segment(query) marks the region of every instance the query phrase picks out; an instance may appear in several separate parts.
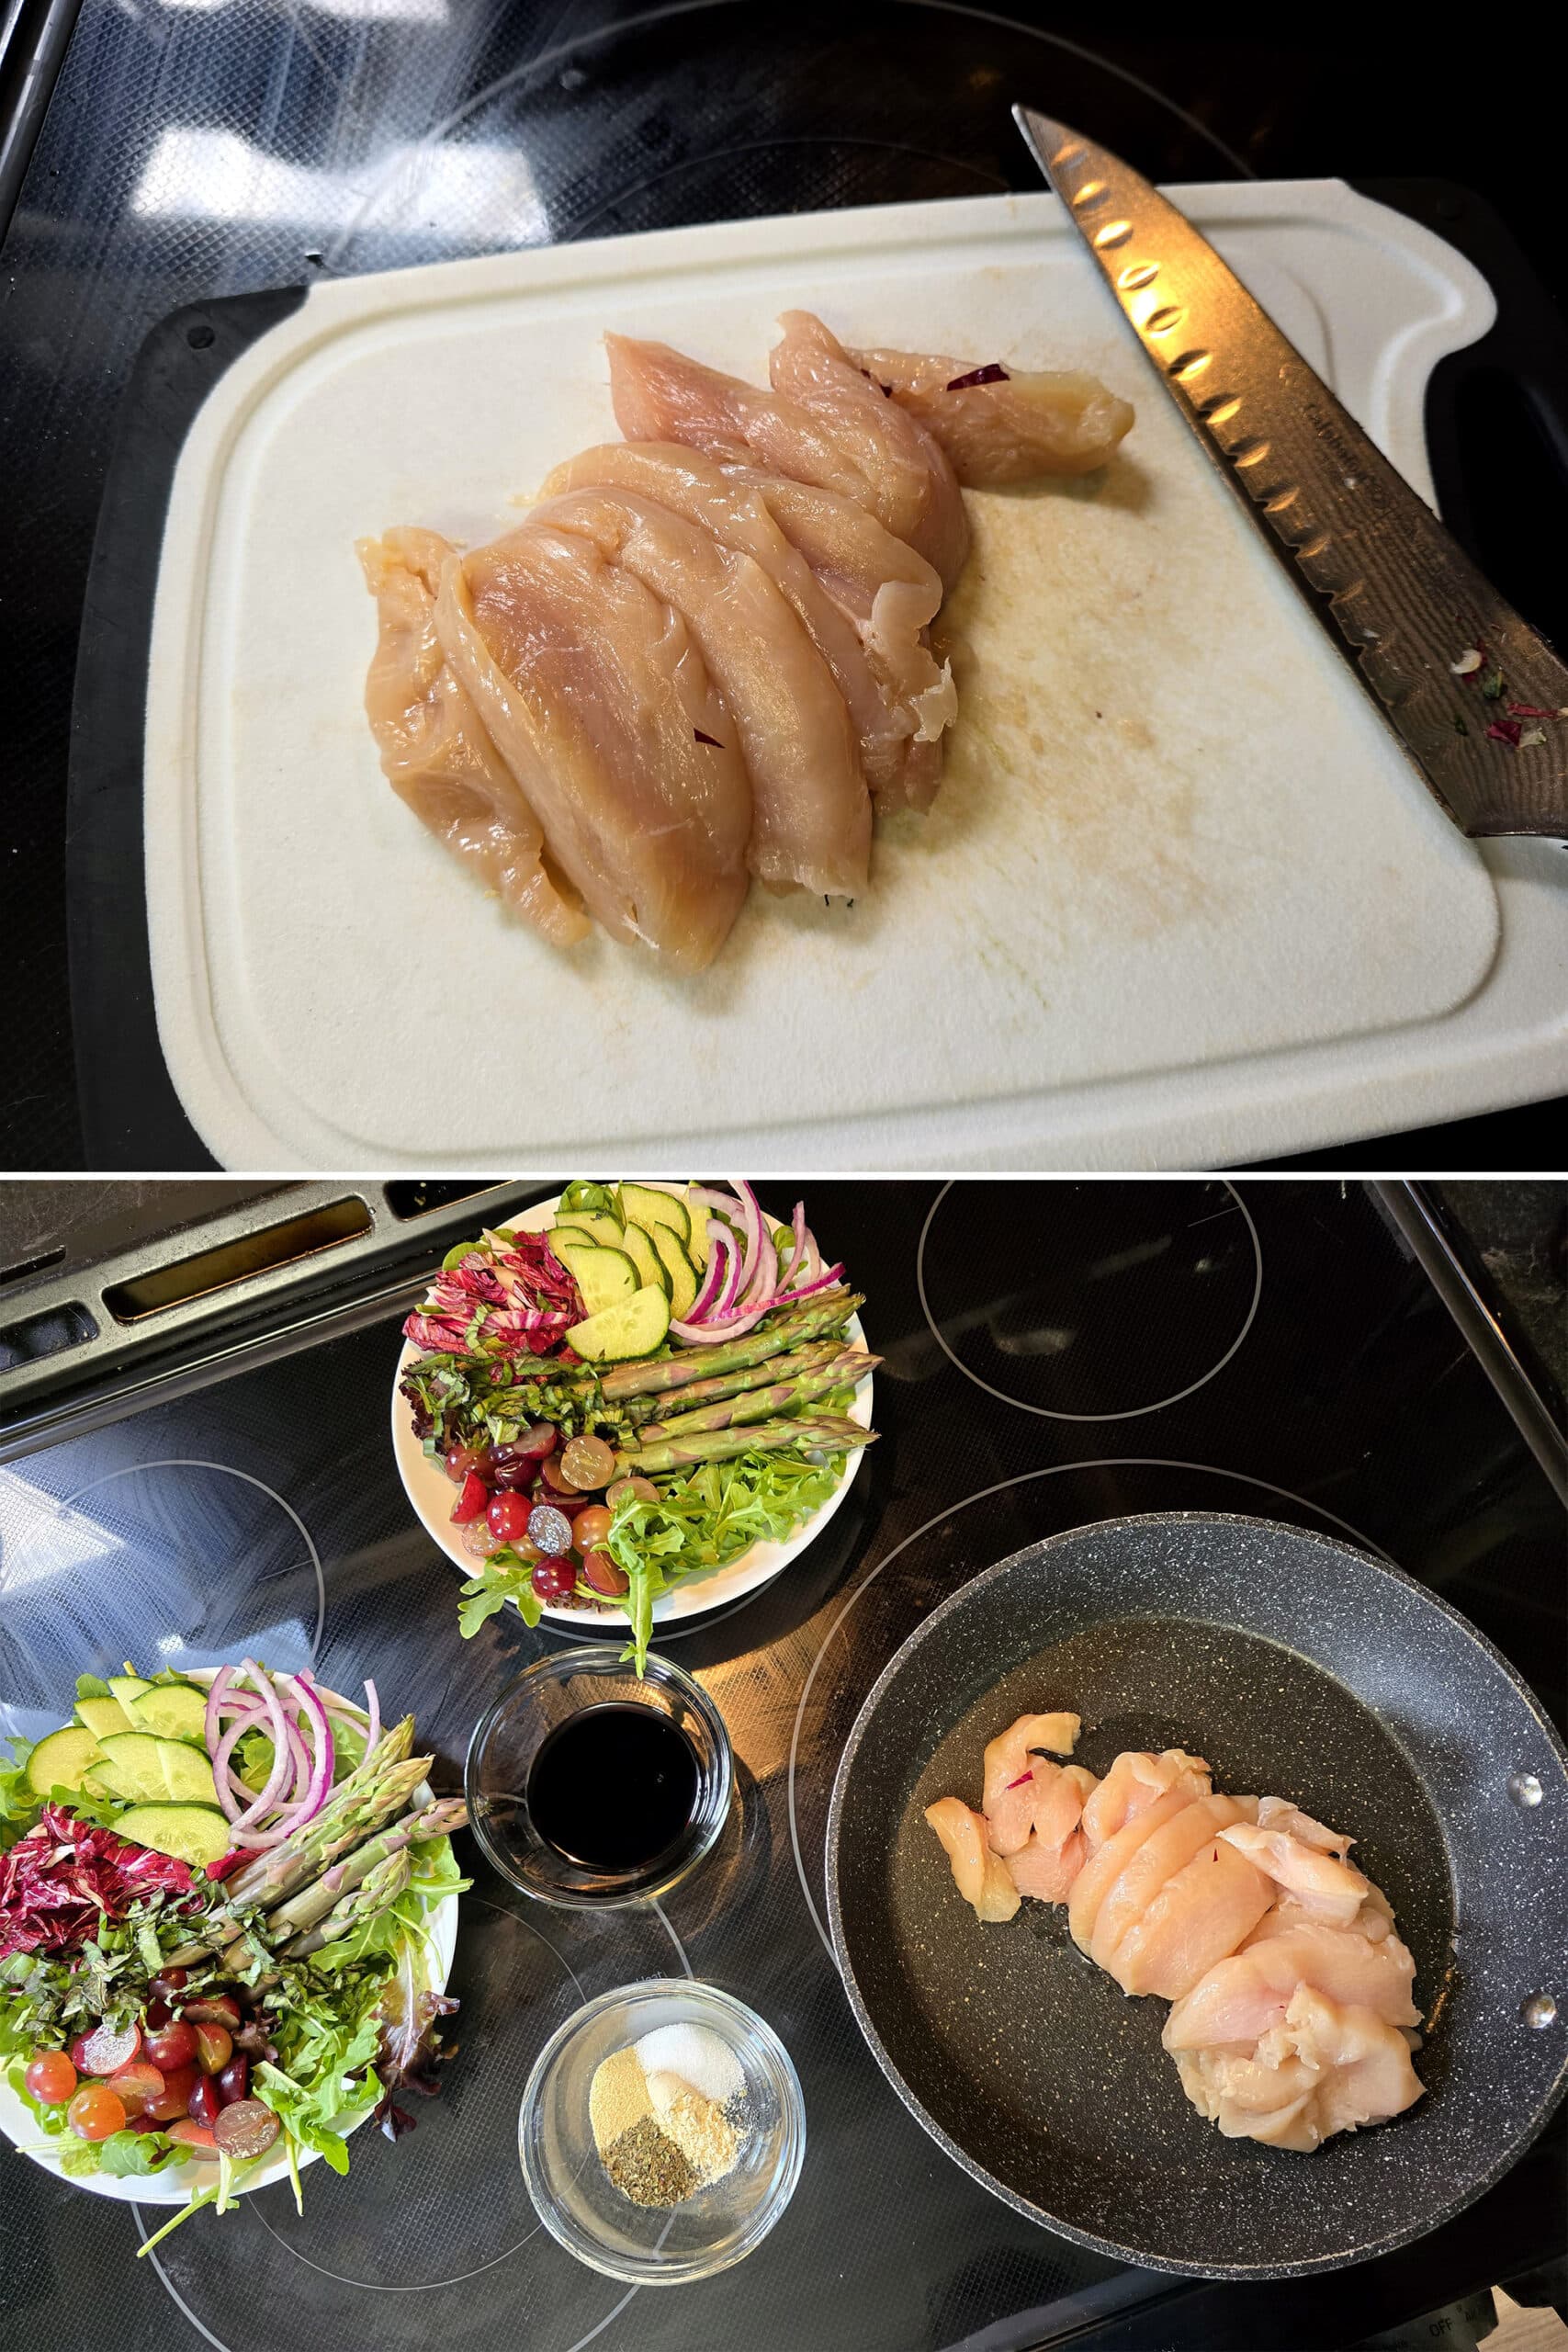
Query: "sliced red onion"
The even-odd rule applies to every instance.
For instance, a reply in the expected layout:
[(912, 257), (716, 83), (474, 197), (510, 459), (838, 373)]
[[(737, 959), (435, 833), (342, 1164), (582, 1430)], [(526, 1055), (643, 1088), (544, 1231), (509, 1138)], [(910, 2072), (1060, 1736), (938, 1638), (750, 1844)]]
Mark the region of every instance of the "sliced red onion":
[(232, 1678), (233, 1669), (227, 1664), (219, 1668), (209, 1691), (204, 1724), (204, 1743), (210, 1756), (213, 1752), (219, 1727), (221, 1705)]
[(736, 1179), (735, 1189), (740, 1204), (744, 1251), (741, 1279), (741, 1296), (746, 1295), (755, 1267), (763, 1222), (754, 1191), (745, 1180)]
[(380, 1709), (377, 1687), (373, 1679), (366, 1679), (365, 1689), (368, 1704), (368, 1726), (366, 1736), (366, 1755), (369, 1754), (378, 1742), (380, 1728)]
[(274, 1682), (256, 1662), (247, 1657), (242, 1661), (242, 1668), (266, 1705), (274, 1745), (274, 1759), (267, 1783), (253, 1806), (236, 1823), (236, 1828), (245, 1827), (279, 1801), (288, 1775), (289, 1758), (287, 1716)]
[(671, 1318), (668, 1329), (676, 1336), (690, 1342), (703, 1344), (742, 1336), (759, 1323), (771, 1309), (767, 1305), (723, 1321), (711, 1321), (701, 1325), (687, 1323)]
[(760, 1216), (755, 1266), (750, 1283), (744, 1291), (739, 1303), (744, 1307), (764, 1306), (770, 1304), (778, 1286), (779, 1269), (777, 1250), (766, 1223)]
[(702, 1318), (694, 1318), (705, 1321), (723, 1320), (737, 1312), (742, 1267), (742, 1250), (739, 1241), (734, 1236), (727, 1236), (724, 1245), (726, 1252), (726, 1270), (724, 1281), (718, 1296)]
[(842, 1278), (845, 1270), (841, 1262), (818, 1274), (815, 1279), (789, 1291), (775, 1294), (770, 1303), (770, 1307), (779, 1307), (805, 1298), (833, 1285)]
[(714, 1220), (708, 1226), (709, 1251), (703, 1279), (690, 1310), (688, 1319), (699, 1322), (714, 1306), (724, 1286), (728, 1268), (735, 1255), (728, 1238)]
[(296, 1826), (302, 1826), (319, 1810), (332, 1786), (334, 1752), (330, 1722), (318, 1695), (309, 1682), (281, 1674), (277, 1679), (310, 1721), (314, 1741), (314, 1758), (305, 1797), (296, 1817)]

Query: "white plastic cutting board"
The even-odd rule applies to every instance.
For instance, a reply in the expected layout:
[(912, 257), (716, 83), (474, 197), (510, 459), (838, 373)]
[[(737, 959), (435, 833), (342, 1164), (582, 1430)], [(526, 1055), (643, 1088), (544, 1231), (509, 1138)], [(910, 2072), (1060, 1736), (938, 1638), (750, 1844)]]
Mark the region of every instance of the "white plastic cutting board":
[[(725, 224), (323, 284), (225, 374), (194, 424), (176, 472), (155, 609), (146, 763), (147, 878), (160, 1036), (188, 1115), (227, 1166), (356, 1169), (696, 1163), (847, 1167), (1201, 1163), (1248, 1157), (1551, 1089), (1568, 997), (1560, 851), (1540, 842), (1480, 853), (1451, 828), (1157, 386), (1053, 198), (1043, 194)], [(360, 707), (375, 619), (352, 549), (355, 537), (406, 520), (476, 542), (507, 526), (551, 464), (615, 430), (599, 338), (605, 328), (658, 336), (760, 380), (778, 310), (810, 304), (846, 339), (1095, 369), (1138, 408), (1124, 456), (1100, 481), (972, 498), (976, 552), (949, 613), (963, 710), (936, 808), (879, 828), (871, 890), (852, 907), (754, 896), (716, 967), (684, 980), (600, 936), (562, 956), (484, 898), (385, 786)], [(1177, 192), (1284, 329), (1426, 495), (1421, 398), (1435, 359), (1484, 332), (1493, 310), (1484, 282), (1441, 242), (1333, 182)]]

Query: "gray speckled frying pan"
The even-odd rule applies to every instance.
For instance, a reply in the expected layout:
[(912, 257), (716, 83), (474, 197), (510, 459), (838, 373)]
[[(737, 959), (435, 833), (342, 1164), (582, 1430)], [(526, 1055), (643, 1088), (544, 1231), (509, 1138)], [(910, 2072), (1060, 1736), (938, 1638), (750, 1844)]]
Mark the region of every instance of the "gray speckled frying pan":
[[(1180, 1514), (1111, 1520), (1036, 1543), (960, 1588), (899, 1649), (865, 1700), (837, 1773), (826, 1838), (829, 1922), (847, 1992), (874, 2052), (905, 2103), (953, 2158), (1016, 2210), (1098, 2251), (1153, 2267), (1227, 2278), (1298, 2275), (1366, 2259), (1428, 2231), (1488, 2188), (1541, 2130), (1568, 2071), (1568, 1755), (1514, 1670), (1467, 1622), (1404, 1574), (1343, 1544), (1269, 1521)], [(1384, 1889), (1415, 1956), (1427, 2036), (1416, 2062), (1427, 2093), (1405, 2116), (1302, 2155), (1224, 2139), (1190, 2106), (1158, 2040), (1168, 2004), (1128, 1998), (1070, 1943), (1062, 1909), (1028, 1902), (1009, 1924), (981, 1926), (961, 1898), (922, 1808), (942, 1793), (979, 1804), (982, 1747), (1021, 1711), (1066, 1707), (1085, 1718), (1077, 1757), (1101, 1773), (1120, 1748), (1183, 1746), (1211, 1761), (1217, 1788), (1283, 1794), (1359, 1840), (1353, 1859)]]

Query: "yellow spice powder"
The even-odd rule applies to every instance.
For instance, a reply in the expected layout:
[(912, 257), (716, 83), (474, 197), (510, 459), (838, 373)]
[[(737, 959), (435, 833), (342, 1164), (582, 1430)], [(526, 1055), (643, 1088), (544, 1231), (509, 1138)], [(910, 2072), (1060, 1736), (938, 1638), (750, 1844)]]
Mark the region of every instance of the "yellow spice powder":
[(644, 2076), (646, 2092), (660, 2126), (705, 2185), (722, 2178), (736, 2165), (740, 2140), (723, 2108), (673, 2074), (660, 2071)]
[(591, 2128), (601, 2157), (627, 2130), (654, 2114), (647, 2078), (634, 2046), (626, 2046), (600, 2063), (592, 2080), (589, 2098)]

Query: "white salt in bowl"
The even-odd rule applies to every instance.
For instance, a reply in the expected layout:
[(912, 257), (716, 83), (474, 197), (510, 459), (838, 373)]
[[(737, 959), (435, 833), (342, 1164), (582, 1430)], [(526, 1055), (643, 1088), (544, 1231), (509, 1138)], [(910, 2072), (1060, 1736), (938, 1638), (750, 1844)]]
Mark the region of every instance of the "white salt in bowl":
[[(610, 1991), (581, 2007), (553, 2035), (534, 2066), (523, 2098), (519, 2120), (519, 2152), (525, 2185), (544, 2224), (571, 2255), (602, 2273), (639, 2285), (679, 2284), (710, 2276), (739, 2263), (772, 2230), (794, 2191), (805, 2152), (805, 2105), (795, 2066), (773, 2030), (744, 2004), (714, 1986), (692, 1980), (655, 1978)], [(704, 2027), (726, 2046), (739, 2071), (745, 2133), (735, 2169), (671, 2210), (639, 2208), (614, 2186), (600, 2161), (590, 2120), (590, 2087), (601, 2062), (660, 2028)]]

